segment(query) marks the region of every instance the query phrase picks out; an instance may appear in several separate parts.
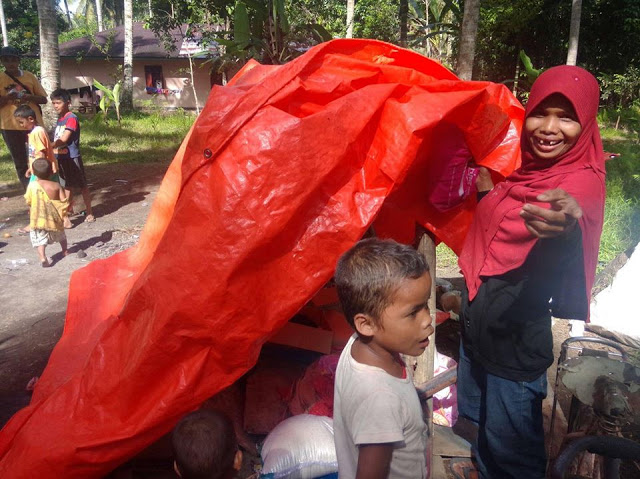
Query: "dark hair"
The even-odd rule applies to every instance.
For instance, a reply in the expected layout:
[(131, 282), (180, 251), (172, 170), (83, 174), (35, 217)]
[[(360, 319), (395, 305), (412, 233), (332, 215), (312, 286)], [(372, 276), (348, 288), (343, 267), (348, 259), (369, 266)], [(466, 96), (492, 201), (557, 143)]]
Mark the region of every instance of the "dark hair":
[(71, 96), (67, 90), (65, 89), (60, 88), (55, 90), (50, 94), (50, 98), (53, 102), (53, 100), (61, 100), (67, 103), (71, 101)]
[(174, 429), (172, 435), (172, 443), (176, 465), (183, 479), (225, 479), (233, 470), (233, 463), (238, 447), (233, 425), (229, 418), (221, 412), (209, 410), (199, 410), (183, 416)]
[(0, 58), (3, 57), (15, 57), (20, 58), (20, 53), (15, 47), (11, 46), (5, 46), (0, 49)]
[(52, 174), (52, 164), (45, 159), (39, 158), (41, 159), (35, 159), (32, 164), (32, 173), (40, 179), (49, 179)]
[(423, 255), (410, 246), (404, 245), (391, 240), (381, 240), (377, 238), (370, 238), (358, 242), (339, 259), (334, 277), (340, 302), (348, 323), (355, 329), (354, 318), (357, 314), (365, 314), (369, 316), (375, 321), (379, 320), (384, 309), (390, 304), (400, 282), (405, 279), (417, 279), (430, 270)]
[(14, 112), (14, 117), (23, 118), (27, 119), (27, 118), (31, 117), (35, 119), (37, 118), (35, 113), (34, 110), (28, 105), (24, 104), (19, 106), (18, 106)]

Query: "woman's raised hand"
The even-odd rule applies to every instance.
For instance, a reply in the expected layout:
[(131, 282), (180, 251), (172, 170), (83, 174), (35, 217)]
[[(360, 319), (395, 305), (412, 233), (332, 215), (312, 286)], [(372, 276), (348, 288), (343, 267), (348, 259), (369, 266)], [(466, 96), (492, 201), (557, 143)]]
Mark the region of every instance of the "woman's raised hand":
[(535, 236), (539, 238), (552, 238), (564, 235), (571, 231), (575, 228), (577, 221), (582, 215), (582, 210), (574, 198), (562, 189), (553, 189), (545, 192), (536, 197), (538, 201), (547, 202), (550, 204), (550, 208), (544, 208), (530, 204), (525, 204), (520, 212), (520, 216), (524, 219), (526, 228)]

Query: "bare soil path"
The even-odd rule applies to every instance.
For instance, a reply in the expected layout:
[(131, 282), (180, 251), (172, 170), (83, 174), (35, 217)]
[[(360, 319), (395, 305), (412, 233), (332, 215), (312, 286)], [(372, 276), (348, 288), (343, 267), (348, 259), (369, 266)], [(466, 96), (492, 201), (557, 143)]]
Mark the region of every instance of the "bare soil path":
[[(30, 379), (41, 374), (52, 350), (61, 335), (67, 303), (68, 285), (72, 272), (99, 258), (104, 258), (134, 245), (145, 222), (168, 163), (147, 163), (143, 164), (116, 164), (88, 167), (87, 171), (96, 223), (84, 223), (81, 214), (71, 218), (74, 228), (67, 231), (70, 254), (63, 258), (58, 244), (47, 246), (47, 256), (53, 260), (53, 267), (43, 270), (28, 235), (19, 235), (17, 229), (28, 224), (28, 211), (18, 184), (0, 184), (0, 426), (4, 425), (14, 412), (28, 403), (30, 395), (25, 388)], [(83, 208), (79, 196), (76, 210)]]

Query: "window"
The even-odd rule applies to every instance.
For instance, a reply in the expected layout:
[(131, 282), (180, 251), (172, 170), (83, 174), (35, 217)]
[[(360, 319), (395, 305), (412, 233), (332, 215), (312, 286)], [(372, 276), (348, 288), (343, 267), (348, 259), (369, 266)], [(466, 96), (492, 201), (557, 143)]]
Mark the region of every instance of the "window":
[(144, 66), (145, 70), (146, 88), (148, 94), (162, 93), (162, 89), (166, 89), (166, 87), (162, 70), (162, 66), (158, 65), (152, 65), (150, 66)]

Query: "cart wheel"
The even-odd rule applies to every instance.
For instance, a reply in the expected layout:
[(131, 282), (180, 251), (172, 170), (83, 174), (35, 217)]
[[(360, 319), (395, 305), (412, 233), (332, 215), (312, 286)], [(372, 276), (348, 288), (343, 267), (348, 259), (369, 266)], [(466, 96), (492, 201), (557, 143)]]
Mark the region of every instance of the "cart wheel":
[[(590, 435), (597, 435), (598, 427), (598, 420), (591, 407), (583, 404), (573, 396), (568, 421), (568, 432), (567, 439), (573, 439)], [(604, 462), (601, 456), (584, 451), (576, 455), (576, 456), (568, 470), (568, 477), (573, 478), (579, 478), (604, 479)]]

